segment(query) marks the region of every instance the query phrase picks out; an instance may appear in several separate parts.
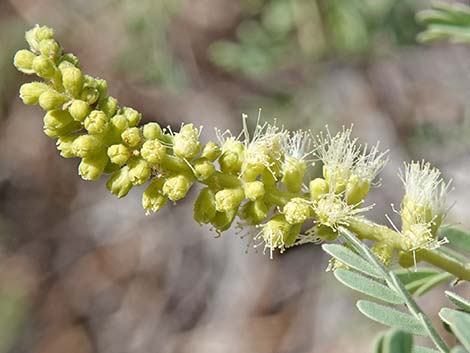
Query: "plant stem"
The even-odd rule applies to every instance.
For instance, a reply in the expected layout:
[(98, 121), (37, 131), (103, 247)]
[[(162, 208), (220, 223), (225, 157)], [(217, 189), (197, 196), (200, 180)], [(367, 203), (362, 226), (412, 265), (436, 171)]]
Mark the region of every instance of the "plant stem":
[(441, 252), (425, 249), (420, 249), (416, 250), (413, 256), (413, 252), (405, 248), (402, 240), (402, 236), (397, 232), (385, 226), (374, 223), (365, 219), (357, 218), (350, 220), (347, 228), (356, 234), (361, 239), (369, 239), (387, 244), (400, 251), (400, 262), (403, 266), (408, 267), (417, 262), (423, 261), (442, 269), (449, 273), (455, 275), (458, 279), (470, 281), (470, 267), (468, 263), (462, 263), (455, 259), (446, 255)]

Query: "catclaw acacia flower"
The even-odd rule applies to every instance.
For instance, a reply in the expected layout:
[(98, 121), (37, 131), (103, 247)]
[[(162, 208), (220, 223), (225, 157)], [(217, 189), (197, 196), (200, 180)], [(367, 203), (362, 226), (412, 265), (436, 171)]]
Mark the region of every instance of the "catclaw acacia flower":
[(288, 190), (295, 193), (300, 191), (302, 187), (304, 178), (308, 165), (313, 163), (313, 158), (311, 158), (315, 151), (312, 147), (313, 142), (309, 131), (298, 130), (290, 134), (285, 141), (285, 145), (283, 148), (284, 157), (281, 168), (282, 172), (282, 178), (281, 180)]
[(283, 213), (287, 222), (291, 224), (300, 224), (304, 223), (307, 219), (311, 217), (313, 209), (310, 202), (302, 198), (293, 198), (285, 205), (283, 209)]
[(189, 160), (193, 158), (199, 151), (200, 147), (199, 137), (202, 129), (196, 129), (193, 124), (182, 125), (180, 132), (175, 134), (173, 138), (173, 150), (176, 156)]
[(32, 69), (33, 61), (36, 56), (35, 54), (28, 50), (20, 50), (15, 54), (14, 59), (14, 66), (20, 71), (26, 74), (33, 74), (36, 72)]
[(357, 204), (363, 201), (373, 184), (375, 179), (388, 161), (388, 150), (381, 152), (379, 150), (379, 143), (369, 149), (367, 143), (362, 149), (362, 153), (359, 154), (356, 159), (350, 177), (346, 186), (346, 194), (345, 192), (346, 201), (350, 204)]
[(345, 190), (348, 181), (351, 175), (357, 157), (359, 152), (358, 147), (356, 144), (356, 139), (351, 140), (351, 136), (352, 128), (346, 129), (345, 128), (332, 137), (328, 127), (325, 136), (322, 131), (316, 138), (316, 156), (323, 162), (323, 175), (332, 191), (339, 193)]
[(410, 164), (405, 163), (404, 171), (400, 170), (399, 176), (404, 185), (405, 191), (401, 206), (402, 234), (409, 249), (416, 249), (422, 247), (427, 247), (431, 248), (439, 245), (439, 241), (436, 240), (437, 232), (448, 209), (447, 202), (447, 195), (450, 189), (451, 181), (446, 183), (442, 178), (439, 170), (425, 161), (417, 162), (412, 161)]
[(158, 177), (152, 180), (147, 188), (144, 192), (142, 198), (142, 205), (145, 211), (147, 216), (152, 212), (157, 212), (165, 206), (167, 198), (163, 193), (163, 185), (165, 182), (164, 178)]
[(280, 214), (275, 216), (261, 227), (262, 227), (261, 231), (254, 237), (254, 241), (257, 242), (254, 247), (264, 246), (263, 253), (269, 248), (270, 258), (272, 258), (275, 250), (278, 249), (281, 253), (285, 251), (286, 248), (292, 246), (295, 242), (295, 240), (300, 231), (300, 225), (293, 225), (286, 221), (284, 215)]

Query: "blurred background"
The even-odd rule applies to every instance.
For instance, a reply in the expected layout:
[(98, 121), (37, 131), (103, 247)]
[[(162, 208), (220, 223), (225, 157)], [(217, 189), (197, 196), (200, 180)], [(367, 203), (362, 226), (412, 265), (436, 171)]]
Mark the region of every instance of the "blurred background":
[[(232, 230), (215, 240), (215, 233), (191, 220), (195, 191), (188, 199), (147, 218), (140, 206), (141, 190), (134, 190), (122, 201), (107, 193), (103, 180), (89, 184), (77, 176), (77, 161), (60, 158), (52, 141), (42, 134), (41, 108), (23, 106), (17, 95), (20, 84), (28, 79), (15, 71), (11, 63), (15, 51), (26, 46), (23, 32), (38, 23), (55, 27), (57, 41), (80, 58), (84, 72), (107, 79), (112, 96), (142, 112), (145, 119), (178, 129), (182, 121), (204, 125), (203, 140), (214, 139), (213, 127), (239, 131), (242, 112), (255, 119), (260, 107), (265, 120), (277, 119), (287, 127), (319, 129), (326, 124), (333, 130), (354, 124), (355, 136), (390, 149), (392, 160), (383, 173), (383, 186), (373, 191), (369, 201), (377, 203), (371, 217), (386, 224), (385, 213), (396, 219), (389, 203), (399, 204), (402, 194), (397, 172), (403, 161), (426, 158), (442, 169), (446, 178), (454, 178), (453, 206), (447, 222), (470, 228), (468, 205), (470, 198), (470, 48), (442, 43), (419, 45), (414, 39), (420, 29), (415, 20), (415, 12), (429, 6), (428, 0), (106, 0), (0, 0), (0, 352), (72, 353), (231, 352), (342, 353), (371, 351), (372, 337), (383, 328), (360, 316), (354, 305), (357, 296), (337, 283), (325, 270), (329, 258), (315, 245), (301, 246), (271, 260), (260, 252), (246, 251), (246, 241)], [(442, 291), (434, 290), (419, 301), (432, 316), (445, 301)], [(461, 285), (459, 291), (469, 297), (470, 286)]]

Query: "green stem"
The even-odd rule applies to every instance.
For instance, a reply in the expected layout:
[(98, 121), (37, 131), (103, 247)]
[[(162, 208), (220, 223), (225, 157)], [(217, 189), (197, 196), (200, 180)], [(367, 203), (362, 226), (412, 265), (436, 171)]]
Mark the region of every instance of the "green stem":
[(356, 218), (349, 221), (348, 229), (355, 233), (361, 239), (367, 239), (385, 243), (400, 251), (400, 262), (404, 267), (408, 267), (417, 262), (423, 261), (433, 265), (450, 273), (457, 277), (458, 279), (470, 281), (470, 267), (468, 263), (461, 263), (456, 259), (448, 256), (444, 253), (426, 249), (420, 249), (416, 250), (415, 254), (404, 247), (401, 234), (385, 226), (374, 223), (364, 219)]

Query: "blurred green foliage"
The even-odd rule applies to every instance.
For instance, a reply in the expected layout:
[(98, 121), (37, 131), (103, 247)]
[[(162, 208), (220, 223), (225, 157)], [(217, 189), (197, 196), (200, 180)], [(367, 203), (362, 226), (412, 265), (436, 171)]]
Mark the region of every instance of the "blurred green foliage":
[(256, 78), (267, 74), (274, 70), (288, 67), (299, 62), (308, 66), (324, 58), (333, 56), (345, 59), (357, 58), (364, 59), (372, 52), (391, 46), (414, 43), (418, 27), (415, 22), (416, 1), (372, 0), (331, 0), (327, 1), (317, 0), (313, 1), (301, 0), (264, 0), (250, 1), (246, 0), (243, 19), (239, 25), (232, 40), (222, 40), (215, 43), (209, 48), (209, 56), (216, 65), (229, 72)]

